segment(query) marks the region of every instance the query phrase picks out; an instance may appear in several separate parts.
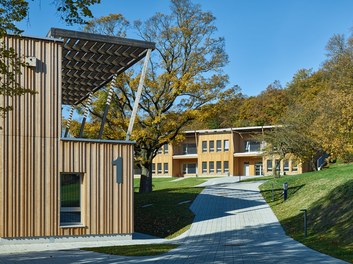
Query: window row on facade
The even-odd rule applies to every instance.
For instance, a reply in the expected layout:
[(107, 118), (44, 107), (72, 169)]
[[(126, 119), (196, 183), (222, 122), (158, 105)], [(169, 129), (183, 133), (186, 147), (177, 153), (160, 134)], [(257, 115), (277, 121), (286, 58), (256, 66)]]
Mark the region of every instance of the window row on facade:
[(223, 167), (221, 161), (211, 161), (207, 162), (205, 161), (203, 162), (202, 163), (202, 174), (224, 174), (229, 173), (229, 161), (223, 161)]
[(270, 173), (271, 172), (275, 169), (275, 171), (280, 172), (280, 171), (287, 172), (296, 172), (298, 171), (298, 167), (299, 161), (297, 160), (292, 160), (284, 159), (282, 162), (283, 168), (281, 171), (281, 163), (279, 159), (273, 159), (275, 160), (270, 159), (266, 161), (266, 171)]
[[(228, 139), (224, 139), (222, 145), (222, 140), (216, 140), (202, 141), (202, 152), (219, 152), (223, 151), (225, 152), (229, 151), (229, 141)], [(216, 145), (215, 147), (215, 143), (216, 141)]]
[[(169, 173), (169, 168), (168, 163), (152, 163), (152, 173), (155, 174), (165, 174), (165, 175)], [(157, 171), (156, 168), (156, 164), (157, 166)], [(163, 164), (163, 168), (162, 166)]]

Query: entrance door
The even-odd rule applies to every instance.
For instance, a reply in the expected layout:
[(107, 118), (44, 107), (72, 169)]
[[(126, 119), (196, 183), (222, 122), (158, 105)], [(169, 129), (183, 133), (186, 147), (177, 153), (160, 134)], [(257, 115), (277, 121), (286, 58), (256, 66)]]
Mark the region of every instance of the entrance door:
[(255, 175), (263, 175), (262, 171), (263, 167), (262, 166), (262, 162), (257, 162), (255, 165)]
[(244, 163), (244, 175), (246, 176), (250, 176), (250, 170), (249, 163)]

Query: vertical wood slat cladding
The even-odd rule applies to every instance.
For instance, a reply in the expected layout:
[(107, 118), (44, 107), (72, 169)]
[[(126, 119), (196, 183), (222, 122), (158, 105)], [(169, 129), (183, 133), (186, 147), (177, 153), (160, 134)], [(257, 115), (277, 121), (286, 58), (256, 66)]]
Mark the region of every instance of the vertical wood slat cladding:
[[(86, 142), (61, 140), (60, 147), (61, 152), (60, 156), (62, 172), (83, 172), (82, 195), (82, 216), (84, 228), (60, 228), (58, 235), (84, 235), (107, 234), (128, 234), (133, 232), (133, 194), (132, 190), (133, 182), (132, 166), (133, 160), (133, 144)], [(123, 183), (119, 185), (116, 181), (116, 168), (111, 164), (118, 157), (123, 157)]]
[[(133, 233), (133, 228), (133, 189), (133, 176), (132, 172), (133, 152), (133, 144), (60, 141), (61, 127), (61, 79), (62, 45), (61, 41), (55, 41), (31, 38), (20, 38), (8, 37), (4, 40), (8, 47), (13, 47), (21, 57), (29, 56), (38, 58), (36, 68), (24, 67), (19, 79), (23, 87), (38, 92), (34, 95), (24, 95), (13, 98), (0, 95), (0, 106), (12, 105), (14, 110), (7, 114), (5, 119), (0, 118), (0, 172), (0, 238), (75, 235)], [(82, 212), (84, 228), (59, 228), (60, 196), (60, 172), (83, 172)], [(115, 180), (115, 169), (112, 165), (112, 160), (123, 156), (124, 175), (123, 184), (117, 184)]]
[(25, 94), (21, 96), (11, 97), (0, 96), (0, 106), (13, 105), (13, 111), (8, 112), (5, 119), (0, 119), (0, 172), (0, 237), (23, 237), (52, 235), (57, 224), (57, 177), (59, 170), (57, 162), (58, 158), (58, 140), (61, 129), (61, 103), (61, 42), (40, 39), (8, 37), (4, 39), (6, 47), (12, 47), (22, 59), (28, 56), (37, 58), (37, 67), (22, 67), (22, 74), (17, 77), (23, 87), (38, 93), (34, 95)]

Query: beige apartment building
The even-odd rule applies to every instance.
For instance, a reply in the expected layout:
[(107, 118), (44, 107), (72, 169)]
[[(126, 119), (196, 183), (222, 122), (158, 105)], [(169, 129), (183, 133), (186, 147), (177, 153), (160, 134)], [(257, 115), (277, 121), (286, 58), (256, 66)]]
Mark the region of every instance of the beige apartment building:
[(258, 140), (259, 136), (267, 130), (274, 128), (274, 126), (257, 126), (255, 127), (246, 127), (204, 130), (186, 131), (184, 140), (178, 144), (167, 144), (162, 147), (153, 161), (152, 168), (152, 174), (155, 176), (171, 176), (175, 177), (194, 176), (244, 176), (267, 175), (272, 174), (274, 169), (278, 171), (282, 174), (292, 175), (293, 174), (299, 174), (306, 171), (307, 167), (300, 163), (293, 155), (289, 155), (281, 161), (275, 156), (264, 156), (262, 149), (266, 143)]

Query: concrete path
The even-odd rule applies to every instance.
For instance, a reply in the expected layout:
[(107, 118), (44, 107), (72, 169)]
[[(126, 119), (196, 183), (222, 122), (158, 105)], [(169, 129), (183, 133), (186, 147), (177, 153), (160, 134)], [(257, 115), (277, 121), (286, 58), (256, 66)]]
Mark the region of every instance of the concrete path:
[[(153, 239), (139, 239), (126, 242), (118, 241), (109, 243), (113, 244), (136, 243), (180, 243), (179, 247), (163, 255), (154, 257), (125, 257), (108, 255), (77, 250), (49, 250), (42, 245), (46, 251), (21, 253), (0, 253), (0, 263), (139, 263), (170, 263), (174, 264), (189, 263), (289, 263), (346, 263), (339, 260), (317, 252), (308, 248), (286, 236), (277, 219), (258, 191), (258, 183), (238, 183), (235, 177), (212, 179), (205, 183), (206, 188), (196, 199), (191, 207), (196, 216), (193, 224), (188, 233), (173, 240)], [(71, 245), (73, 249), (79, 245)], [(5, 250), (0, 247), (0, 252)], [(22, 249), (17, 247), (16, 250)]]

